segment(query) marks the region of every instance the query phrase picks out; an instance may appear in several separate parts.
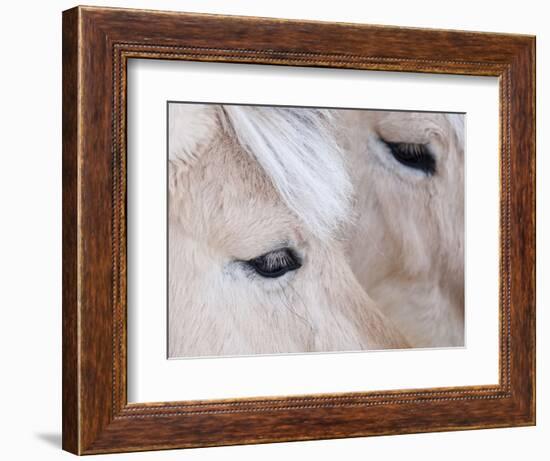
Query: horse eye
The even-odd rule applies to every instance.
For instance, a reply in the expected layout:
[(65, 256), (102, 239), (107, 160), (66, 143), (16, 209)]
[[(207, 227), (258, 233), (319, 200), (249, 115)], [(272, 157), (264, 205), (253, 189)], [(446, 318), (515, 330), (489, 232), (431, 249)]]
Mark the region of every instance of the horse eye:
[(270, 278), (275, 278), (280, 277), (290, 271), (299, 269), (302, 265), (299, 257), (291, 248), (283, 248), (281, 249), (275, 250), (247, 261), (246, 264), (254, 270), (258, 274), (263, 277)]
[(426, 144), (410, 143), (398, 143), (382, 140), (389, 149), (394, 158), (400, 163), (410, 168), (422, 171), (428, 175), (433, 175), (436, 170), (436, 160)]

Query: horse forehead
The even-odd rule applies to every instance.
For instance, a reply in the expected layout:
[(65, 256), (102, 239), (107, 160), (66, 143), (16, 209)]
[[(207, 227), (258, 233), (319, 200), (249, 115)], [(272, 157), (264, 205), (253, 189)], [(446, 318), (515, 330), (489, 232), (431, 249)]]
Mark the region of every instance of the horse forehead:
[(212, 146), (204, 160), (203, 165), (210, 173), (210, 180), (218, 182), (221, 187), (221, 194), (224, 200), (233, 202), (236, 207), (252, 200), (259, 202), (280, 203), (281, 201), (273, 185), (259, 164), (248, 155), (239, 144), (223, 133), (221, 133)]
[[(353, 135), (359, 132), (369, 133), (374, 132), (390, 140), (412, 142), (427, 142), (434, 133), (445, 139), (451, 135), (452, 127), (446, 115), (441, 113), (369, 110), (352, 110), (343, 112), (340, 116), (343, 132), (347, 130)], [(345, 142), (349, 142), (349, 138), (344, 137)], [(362, 140), (361, 136), (355, 137)]]
[(198, 200), (186, 201), (187, 206), (191, 208), (195, 223), (203, 222), (198, 236), (208, 241), (211, 245), (224, 248), (227, 252), (243, 257), (254, 257), (261, 253), (264, 248), (296, 239), (299, 226), (298, 220), (288, 209), (259, 165), (255, 162), (235, 142), (220, 136), (205, 154), (200, 165), (189, 172), (189, 186)]
[(404, 112), (387, 112), (379, 111), (373, 114), (372, 118), (373, 123), (378, 130), (383, 132), (399, 134), (403, 133), (413, 136), (421, 136), (425, 134), (436, 133), (445, 136), (449, 134), (449, 126), (444, 114), (434, 113)]

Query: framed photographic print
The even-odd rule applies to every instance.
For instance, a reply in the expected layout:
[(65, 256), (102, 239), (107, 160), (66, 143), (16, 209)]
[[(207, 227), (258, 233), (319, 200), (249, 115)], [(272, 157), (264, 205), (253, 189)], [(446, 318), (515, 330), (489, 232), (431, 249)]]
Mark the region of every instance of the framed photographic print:
[(87, 7), (76, 7), (63, 13), (63, 449), (78, 454), (85, 454), (530, 425), (535, 423), (535, 41), (531, 36)]

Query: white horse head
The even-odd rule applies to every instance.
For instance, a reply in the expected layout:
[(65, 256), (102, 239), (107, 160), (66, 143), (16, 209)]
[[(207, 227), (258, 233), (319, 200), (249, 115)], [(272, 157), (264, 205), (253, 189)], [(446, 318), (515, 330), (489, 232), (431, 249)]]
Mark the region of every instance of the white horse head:
[(320, 110), (180, 104), (170, 104), (169, 117), (169, 356), (187, 356), (355, 350), (406, 347), (405, 341), (366, 293), (353, 274), (343, 239), (351, 213), (353, 189), (343, 153), (334, 136), (335, 121), (330, 112)]
[(453, 114), (383, 111), (342, 111), (340, 120), (350, 172), (353, 176), (356, 218), (355, 225), (350, 234), (349, 247), (350, 263), (358, 280), (384, 313), (390, 317), (413, 347), (459, 346), (464, 344), (464, 119), (462, 115)]

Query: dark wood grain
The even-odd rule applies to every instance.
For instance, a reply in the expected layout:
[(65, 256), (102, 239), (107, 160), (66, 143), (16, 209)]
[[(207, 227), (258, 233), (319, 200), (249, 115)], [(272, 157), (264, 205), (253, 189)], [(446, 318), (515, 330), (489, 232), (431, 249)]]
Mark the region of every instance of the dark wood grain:
[(80, 451), (79, 442), (79, 434), (80, 428), (78, 407), (79, 391), (78, 372), (79, 368), (78, 353), (78, 295), (77, 291), (78, 279), (78, 237), (77, 232), (78, 224), (78, 148), (77, 144), (78, 132), (78, 10), (70, 10), (63, 15), (62, 76), (62, 103), (63, 107), (62, 124), (62, 227), (62, 283), (63, 287), (62, 300), (62, 398), (63, 402), (62, 441), (63, 448), (74, 453)]
[[(313, 439), (529, 425), (535, 423), (535, 81), (535, 37), (526, 36), (238, 17), (81, 7), (63, 13), (63, 448), (77, 454)], [(399, 391), (205, 401), (128, 404), (126, 397), (126, 62), (133, 58), (208, 61), (498, 76), (500, 80), (501, 176), (500, 379), (499, 385)]]

